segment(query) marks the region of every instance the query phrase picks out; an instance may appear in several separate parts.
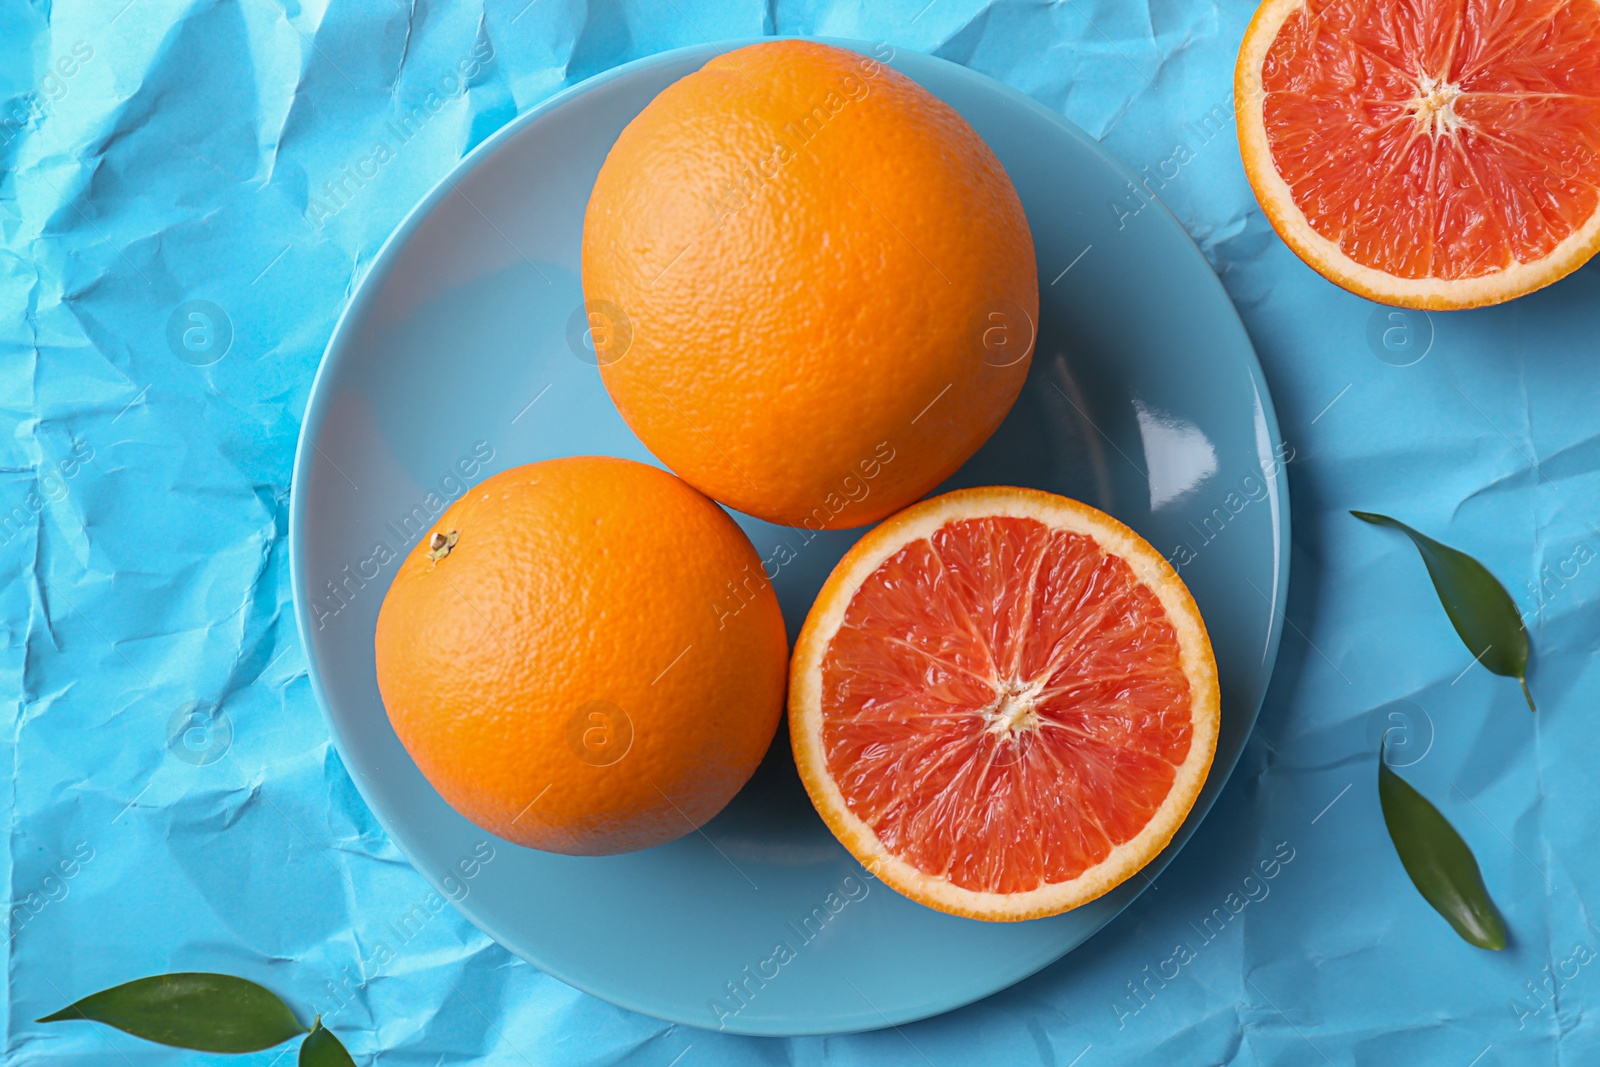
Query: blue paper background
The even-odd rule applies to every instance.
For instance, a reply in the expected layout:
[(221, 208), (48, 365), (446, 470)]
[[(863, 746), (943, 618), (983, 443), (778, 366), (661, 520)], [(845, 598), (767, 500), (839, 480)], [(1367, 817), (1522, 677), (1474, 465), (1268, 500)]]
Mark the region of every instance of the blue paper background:
[[(1230, 105), (1232, 61), (1252, 6), (1173, 0), (714, 4), (704, 0), (545, 0), (451, 4), (108, 1), (46, 11), (10, 4), (0, 11), (0, 555), (1, 676), (12, 698), (7, 759), (5, 1059), (14, 1064), (206, 1062), (99, 1027), (29, 1021), (93, 990), (160, 970), (222, 970), (262, 981), (342, 1034), (360, 1062), (541, 1064), (987, 1063), (1492, 1064), (1587, 1062), (1599, 1055), (1600, 935), (1587, 910), (1600, 885), (1593, 693), (1600, 566), (1600, 268), (1506, 307), (1456, 314), (1391, 313), (1326, 284), (1282, 246), (1254, 204), (1237, 155)], [(301, 412), (322, 348), (351, 289), (402, 214), (470, 148), (523, 109), (617, 62), (709, 39), (777, 32), (850, 36), (935, 53), (1004, 81), (1059, 111), (1140, 170), (1218, 268), (1260, 351), (1288, 446), (1295, 541), (1284, 650), (1258, 727), (1220, 802), (1182, 855), (1116, 923), (1051, 969), (978, 1005), (897, 1031), (789, 1041), (729, 1037), (655, 1022), (576, 992), (510, 956), (434, 897), (372, 821), (333, 750), (309, 689), (290, 607), (285, 534), (290, 465)], [(1409, 779), (1434, 799), (1476, 850), (1515, 939), (1498, 955), (1467, 948), (1411, 889), (1384, 833), (1374, 790), (1375, 741), (1391, 725)], [(1529, 716), (1514, 685), (1470, 664), (1408, 543), (1346, 516), (1350, 506), (1389, 512), (1479, 556), (1502, 578), (1527, 615), (1540, 713)], [(379, 129), (421, 102), (431, 117), (389, 160), (368, 163)], [(354, 977), (379, 940), (396, 953), (364, 987)], [(328, 191), (352, 167), (377, 172), (335, 199)], [(464, 92), (448, 76), (490, 44)], [(292, 1050), (226, 1059), (227, 1063), (291, 1063)]]

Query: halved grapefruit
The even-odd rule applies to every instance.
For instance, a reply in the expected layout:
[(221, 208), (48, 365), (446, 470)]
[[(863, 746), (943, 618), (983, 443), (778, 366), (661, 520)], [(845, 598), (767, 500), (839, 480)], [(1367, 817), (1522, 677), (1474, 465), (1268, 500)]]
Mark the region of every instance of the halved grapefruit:
[(912, 506), (876, 526), (839, 562), (813, 606), (797, 642), (791, 667), (789, 713), (796, 763), (808, 793), (831, 830), (866, 868), (900, 893), (940, 911), (1003, 922), (1057, 914), (1099, 897), (1137, 872), (1167, 844), (1195, 802), (1213, 759), (1219, 721), (1216, 665), (1204, 624), (1189, 592), (1162, 555), (1122, 523), (1085, 504), (1036, 490), (998, 487), (956, 491)]
[(1285, 242), (1312, 267), (1344, 288), (1383, 303), (1430, 309), (1454, 309), (1498, 303), (1540, 288), (1575, 270), (1600, 250), (1600, 1), (1579, 0), (1265, 0), (1245, 34), (1235, 74), (1235, 105), (1245, 170), (1266, 215)]

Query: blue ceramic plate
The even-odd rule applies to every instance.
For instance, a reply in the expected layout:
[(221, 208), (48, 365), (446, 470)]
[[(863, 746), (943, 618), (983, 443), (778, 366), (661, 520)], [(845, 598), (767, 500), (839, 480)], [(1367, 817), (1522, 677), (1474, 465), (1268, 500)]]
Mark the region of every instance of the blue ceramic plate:
[[(412, 212), (378, 255), (335, 332), (313, 389), (297, 455), (290, 516), (295, 607), (316, 689), (339, 752), (378, 819), (418, 870), (492, 938), (552, 975), (621, 1006), (680, 1023), (749, 1034), (794, 1035), (878, 1028), (943, 1012), (990, 994), (1057, 960), (1107, 924), (1147, 883), (1143, 876), (1067, 915), (1019, 924), (989, 924), (938, 914), (868, 880), (815, 814), (794, 771), (784, 730), (754, 780), (705, 831), (643, 853), (602, 859), (552, 856), (497, 840), (453, 812), (421, 776), (390, 728), (375, 683), (371, 635), (396, 563), (448, 502), (491, 472), (553, 456), (602, 453), (654, 462), (609, 402), (583, 338), (579, 269), (581, 217), (595, 176), (618, 132), (663, 88), (739, 42), (673, 51), (621, 66), (553, 98), (488, 139)], [(949, 485), (1018, 484), (1083, 498), (1129, 523), (1178, 564), (1210, 626), (1222, 681), (1223, 725), (1212, 774), (1189, 821), (1145, 874), (1153, 876), (1182, 845), (1219, 792), (1254, 722), (1276, 653), (1288, 565), (1288, 509), (1274, 411), (1249, 341), (1219, 281), (1174, 217), (1133, 189), (1134, 175), (1058, 115), (985, 77), (936, 58), (901, 51), (891, 64), (954, 106), (990, 144), (1015, 182), (1034, 232), (1043, 301), (1032, 377), (1006, 423)], [(830, 569), (860, 530), (802, 539), (797, 532), (738, 517), (764, 558), (787, 540), (796, 554), (775, 580), (791, 636)]]

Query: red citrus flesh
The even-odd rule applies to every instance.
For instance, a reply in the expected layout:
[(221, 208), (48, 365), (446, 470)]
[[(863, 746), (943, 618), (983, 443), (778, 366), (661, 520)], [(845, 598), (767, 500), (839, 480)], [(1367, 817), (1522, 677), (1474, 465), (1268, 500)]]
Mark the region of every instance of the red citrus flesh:
[(827, 767), (849, 806), (891, 853), (966, 890), (1010, 894), (1074, 879), (1139, 834), (1166, 800), (1193, 739), (1191, 695), (1176, 634), (1157, 595), (1118, 557), (1106, 554), (1093, 538), (1027, 518), (993, 516), (952, 522), (901, 548), (861, 582), (822, 661), (822, 739)]
[(1309, 226), (1356, 263), (1399, 278), (1455, 280), (1480, 277), (1549, 258), (1563, 241), (1582, 231), (1600, 208), (1600, 3), (1586, 0), (1310, 0), (1285, 19), (1261, 64), (1262, 116), (1273, 163)]

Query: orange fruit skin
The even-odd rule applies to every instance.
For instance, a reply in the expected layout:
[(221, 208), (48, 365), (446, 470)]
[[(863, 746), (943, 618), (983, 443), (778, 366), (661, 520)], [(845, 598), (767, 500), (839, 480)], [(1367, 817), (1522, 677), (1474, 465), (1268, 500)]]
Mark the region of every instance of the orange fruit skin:
[[(448, 508), (400, 567), (381, 607), (374, 644), (379, 688), (393, 728), (429, 782), (462, 816), (510, 841), (551, 852), (601, 856), (654, 846), (688, 833), (716, 815), (749, 778), (767, 749), (781, 717), (788, 647), (780, 609), (752, 544), (720, 507), (665, 470), (617, 458), (579, 457), (550, 460), (508, 470), (485, 480)], [(436, 561), (429, 544), (453, 531), (456, 542)]]
[(1031, 234), (1015, 188), (991, 150), (963, 119), (922, 87), (868, 56), (812, 42), (782, 40), (725, 53), (666, 89), (624, 129), (599, 172), (583, 223), (582, 277), (604, 383), (629, 426), (664, 464), (716, 500), (769, 521), (818, 529), (860, 526), (877, 520), (930, 491), (979, 448), (1007, 414), (1027, 375), (1038, 312), (1037, 270)]
[[(808, 795), (829, 829), (865, 869), (902, 895), (941, 912), (987, 921), (1012, 922), (1056, 915), (1097, 899), (1131, 877), (1166, 848), (1190, 812), (1211, 769), (1221, 722), (1220, 697), (1214, 651), (1197, 605), (1181, 578), (1159, 551), (1118, 520), (1084, 503), (1042, 491), (1006, 485), (956, 490), (915, 504), (869, 531), (836, 565), (808, 614), (793, 649), (788, 696), (789, 728), (797, 770)], [(872, 829), (853, 813), (830, 772), (822, 741), (823, 665), (853, 596), (872, 572), (905, 544), (951, 520), (977, 515), (1012, 515), (1038, 519), (1055, 528), (1092, 534), (1104, 550), (1123, 559), (1158, 597), (1178, 639), (1191, 692), (1192, 737), (1188, 755), (1163, 805), (1134, 840), (1125, 843), (1109, 860), (1069, 881), (1011, 895), (959, 889), (942, 877), (919, 870), (887, 849)]]

